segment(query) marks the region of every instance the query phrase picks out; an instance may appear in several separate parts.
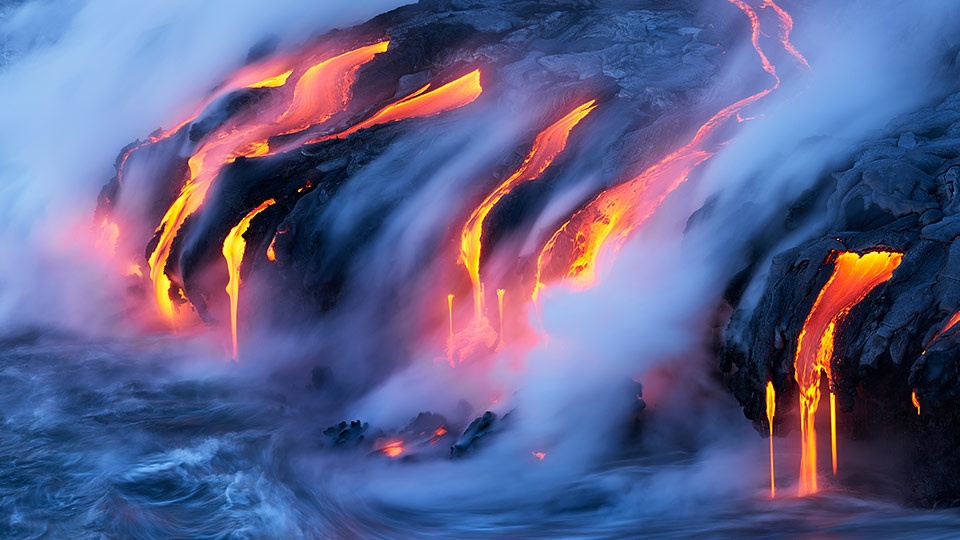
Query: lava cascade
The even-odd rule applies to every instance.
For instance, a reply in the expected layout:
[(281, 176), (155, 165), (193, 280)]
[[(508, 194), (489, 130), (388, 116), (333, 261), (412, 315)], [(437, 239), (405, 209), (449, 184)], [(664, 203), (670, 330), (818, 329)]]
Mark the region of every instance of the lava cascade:
[[(817, 453), (815, 419), (820, 397), (821, 374), (826, 373), (828, 380), (832, 380), (831, 363), (835, 342), (835, 334), (852, 308), (866, 297), (874, 288), (890, 279), (902, 259), (902, 254), (894, 252), (876, 251), (861, 255), (854, 252), (832, 253), (831, 258), (835, 258), (833, 272), (818, 295), (798, 337), (795, 358), (795, 378), (799, 387), (801, 440), (801, 456), (799, 494), (805, 495), (817, 492)], [(836, 442), (835, 431), (835, 415), (831, 422), (832, 429), (831, 446), (835, 453)]]
[[(596, 283), (596, 265), (603, 251), (616, 252), (631, 234), (651, 216), (671, 193), (684, 183), (693, 169), (714, 155), (715, 149), (723, 143), (714, 139), (714, 134), (731, 119), (740, 118), (739, 113), (780, 87), (780, 80), (775, 67), (770, 61), (760, 45), (761, 27), (759, 17), (755, 9), (741, 0), (729, 0), (747, 16), (751, 25), (751, 42), (760, 60), (762, 69), (775, 80), (772, 85), (724, 108), (702, 124), (688, 143), (666, 156), (634, 178), (602, 192), (561, 226), (546, 243), (538, 257), (534, 300), (548, 279), (553, 279), (582, 288)], [(763, 5), (774, 8), (780, 22), (782, 43), (789, 44), (789, 32), (793, 20), (770, 0)], [(788, 51), (807, 65), (806, 61), (791, 44)]]
[(269, 199), (255, 208), (242, 218), (240, 222), (230, 230), (223, 244), (223, 254), (227, 264), (229, 279), (226, 289), (230, 299), (231, 330), (232, 342), (232, 354), (235, 361), (238, 357), (238, 333), (237, 329), (239, 296), (239, 289), (241, 281), (240, 270), (246, 247), (246, 241), (244, 236), (254, 218), (263, 211), (275, 203), (275, 199)]
[(776, 407), (776, 393), (772, 381), (768, 381), (766, 388), (766, 415), (768, 420), (769, 436), (769, 455), (770, 477), (770, 494), (771, 498), (775, 498), (775, 480), (774, 455), (773, 432), (773, 423)]
[[(189, 176), (178, 197), (168, 209), (157, 228), (158, 240), (155, 248), (148, 258), (157, 304), (164, 317), (172, 321), (176, 319), (176, 310), (171, 295), (172, 283), (166, 271), (173, 242), (186, 219), (200, 208), (210, 187), (221, 169), (238, 158), (262, 156), (271, 151), (268, 140), (272, 137), (292, 132), (325, 121), (335, 114), (345, 109), (350, 100), (350, 91), (357, 69), (387, 49), (388, 42), (384, 41), (356, 49), (312, 65), (297, 78), (292, 92), (280, 92), (279, 99), (272, 100), (235, 120), (225, 124), (206, 137), (188, 161)], [(286, 78), (281, 86), (274, 87), (283, 90), (290, 83)]]

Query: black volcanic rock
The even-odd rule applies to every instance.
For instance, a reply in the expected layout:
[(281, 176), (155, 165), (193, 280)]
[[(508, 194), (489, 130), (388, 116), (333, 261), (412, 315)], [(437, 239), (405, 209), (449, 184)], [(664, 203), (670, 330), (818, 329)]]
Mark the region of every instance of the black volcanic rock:
[[(933, 476), (931, 462), (945, 470), (960, 472), (960, 461), (944, 450), (960, 443), (960, 379), (960, 335), (956, 328), (935, 338), (950, 317), (960, 309), (960, 222), (958, 192), (960, 173), (960, 94), (951, 95), (938, 105), (893, 121), (884, 137), (864, 145), (850, 169), (834, 175), (835, 187), (822, 214), (826, 217), (819, 236), (776, 255), (767, 273), (753, 276), (765, 284), (761, 298), (754, 304), (732, 296), (729, 301), (737, 307), (727, 328), (720, 360), (733, 392), (759, 430), (766, 432), (764, 386), (772, 379), (778, 394), (777, 415), (778, 433), (788, 433), (796, 420), (797, 385), (794, 380), (794, 356), (799, 333), (816, 297), (834, 268), (826, 262), (831, 251), (902, 251), (904, 259), (889, 281), (879, 286), (851, 310), (837, 332), (833, 363), (834, 383), (839, 405), (852, 419), (845, 423), (848, 437), (869, 439), (892, 430), (913, 435), (915, 474), (905, 484), (911, 496), (927, 504), (960, 494), (960, 481), (952, 480), (953, 473)], [(924, 414), (918, 419), (910, 397), (915, 389)]]

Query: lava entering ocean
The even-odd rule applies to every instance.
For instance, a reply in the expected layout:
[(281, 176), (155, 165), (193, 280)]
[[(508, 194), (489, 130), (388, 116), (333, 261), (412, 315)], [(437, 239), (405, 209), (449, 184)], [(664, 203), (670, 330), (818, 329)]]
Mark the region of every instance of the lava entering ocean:
[[(817, 471), (817, 442), (815, 418), (820, 398), (821, 374), (826, 374), (828, 384), (833, 384), (833, 363), (836, 334), (850, 310), (865, 298), (874, 288), (890, 279), (902, 260), (902, 253), (875, 251), (863, 255), (853, 252), (834, 253), (826, 263), (834, 265), (832, 274), (817, 296), (798, 337), (795, 358), (795, 378), (799, 386), (801, 441), (801, 457), (799, 490), (800, 496), (818, 492)], [(831, 389), (831, 444), (833, 469), (836, 474), (836, 415), (835, 394)]]
[[(44, 210), (17, 211), (38, 225), (1, 225), (0, 313), (40, 322), (38, 332), (9, 339), (0, 326), (0, 385), (5, 391), (0, 476), (18, 478), (16, 489), (0, 488), (0, 514), (16, 536), (474, 537), (497, 534), (594, 536), (603, 526), (610, 536), (723, 533), (746, 529), (687, 523), (748, 518), (764, 532), (786, 511), (825, 507), (832, 518), (859, 496), (824, 487), (826, 431), (816, 426), (821, 391), (828, 391), (833, 485), (931, 506), (959, 497), (959, 472), (958, 279), (960, 88), (955, 88), (958, 15), (941, 6), (876, 7), (752, 0), (720, 2), (435, 2), (408, 4), (354, 27), (295, 23), (303, 2), (256, 6), (259, 35), (247, 36), (230, 20), (251, 6), (213, 1), (221, 23), (178, 16), (141, 25), (111, 24), (108, 39), (135, 33), (110, 51), (82, 49), (87, 63), (124, 59), (80, 76), (67, 65), (17, 68), (77, 45), (75, 32), (42, 39), (11, 37), (0, 44), (0, 83), (15, 109), (0, 116), (24, 134), (0, 145), (0, 174), (50, 184), (45, 194), (18, 180), (4, 188), (0, 209), (42, 199)], [(187, 36), (232, 52), (194, 69), (191, 55), (176, 56), (184, 72), (160, 76), (161, 52)], [(106, 175), (114, 155), (115, 175), (102, 190), (88, 231), (92, 180)], [(30, 81), (44, 99), (31, 107), (14, 82)], [(91, 20), (106, 3), (79, 3), (76, 24)], [(32, 17), (10, 17), (0, 7), (0, 31)], [(45, 50), (16, 57), (19, 43), (42, 43)], [(59, 91), (42, 92), (44, 77), (64, 77)], [(270, 19), (277, 8), (290, 10), (283, 26)], [(168, 127), (116, 150), (160, 123)], [(40, 138), (39, 123), (63, 130)], [(229, 39), (212, 29), (237, 27)]]

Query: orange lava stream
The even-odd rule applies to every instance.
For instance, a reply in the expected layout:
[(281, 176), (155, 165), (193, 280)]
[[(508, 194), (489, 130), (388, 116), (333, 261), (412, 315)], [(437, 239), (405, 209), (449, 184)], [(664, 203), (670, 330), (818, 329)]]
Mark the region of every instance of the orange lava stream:
[[(286, 102), (272, 106), (266, 105), (256, 110), (253, 117), (245, 116), (238, 121), (221, 127), (207, 137), (188, 162), (190, 176), (178, 197), (167, 211), (157, 229), (159, 239), (156, 247), (148, 258), (155, 296), (160, 311), (168, 320), (175, 321), (176, 311), (171, 296), (171, 281), (165, 272), (173, 241), (186, 219), (200, 208), (211, 185), (221, 169), (239, 157), (254, 157), (266, 154), (271, 150), (267, 141), (272, 137), (323, 122), (336, 113), (345, 109), (350, 97), (350, 91), (357, 69), (387, 48), (388, 41), (359, 48), (318, 63), (307, 69), (296, 81), (292, 96), (285, 95)], [(257, 78), (252, 84), (262, 83), (263, 79)]]
[(287, 80), (294, 71), (291, 69), (280, 74), (272, 76), (266, 78), (248, 85), (247, 88), (272, 88), (282, 86), (286, 84)]
[(481, 244), (484, 221), (494, 206), (517, 186), (525, 182), (538, 179), (566, 147), (572, 129), (596, 107), (596, 100), (590, 100), (580, 105), (538, 134), (530, 151), (518, 169), (491, 192), (470, 215), (461, 232), (460, 259), (468, 273), (473, 287), (475, 314), (477, 318), (482, 316), (481, 298), (480, 267)]
[(773, 85), (722, 109), (701, 126), (690, 141), (632, 179), (602, 192), (558, 229), (547, 242), (538, 257), (536, 282), (533, 296), (535, 301), (547, 278), (558, 276), (561, 281), (582, 288), (592, 285), (596, 279), (596, 265), (603, 250), (616, 252), (631, 234), (653, 214), (670, 194), (685, 182), (691, 171), (713, 155), (713, 147), (721, 143), (708, 144), (714, 132), (746, 108), (779, 88), (780, 80), (773, 65), (760, 47), (760, 22), (756, 10), (741, 0), (728, 0), (744, 12), (751, 24), (751, 42), (760, 59), (762, 69), (774, 78)]
[(392, 458), (396, 458), (403, 454), (404, 450), (404, 444), (402, 440), (392, 440), (387, 442), (380, 448), (380, 452), (388, 457)]
[(960, 320), (960, 311), (953, 314), (941, 330), (940, 329), (930, 341), (931, 344), (939, 338), (940, 336), (948, 331), (957, 324)]
[(786, 51), (800, 64), (810, 70), (810, 65), (802, 54), (795, 48), (790, 40), (790, 36), (793, 26), (793, 20), (790, 15), (772, 0), (764, 0), (760, 7), (763, 8), (769, 7), (773, 9), (779, 19), (779, 40)]
[(921, 413), (921, 406), (917, 395), (915, 390), (914, 389), (911, 393), (911, 401), (913, 405), (917, 412), (918, 417)]
[(776, 402), (775, 390), (772, 381), (768, 381), (766, 388), (766, 415), (768, 420), (769, 434), (769, 455), (770, 477), (770, 494), (771, 498), (775, 498), (775, 480), (774, 457), (773, 432), (773, 422), (775, 414)]
[(276, 261), (276, 256), (275, 245), (277, 237), (274, 235), (266, 251), (266, 257), (269, 261), (274, 262)]
[(369, 118), (343, 131), (330, 135), (321, 136), (308, 141), (304, 144), (313, 144), (336, 138), (343, 138), (360, 130), (369, 128), (373, 126), (407, 119), (431, 116), (468, 105), (477, 99), (481, 94), (483, 89), (480, 82), (480, 70), (476, 69), (455, 80), (429, 91), (429, 85), (420, 89), (392, 104), (388, 105)]
[(238, 356), (238, 333), (237, 328), (239, 293), (239, 288), (241, 283), (240, 270), (246, 246), (246, 241), (243, 236), (248, 229), (252, 220), (263, 211), (275, 203), (275, 199), (268, 199), (243, 217), (239, 223), (230, 230), (224, 242), (222, 251), (228, 267), (229, 280), (226, 289), (230, 299), (232, 344), (232, 352), (234, 361)]
[(836, 394), (832, 390), (829, 395), (830, 413), (831, 448), (831, 462), (833, 475), (836, 476), (838, 468), (837, 463), (837, 441), (836, 418)]
[[(821, 374), (826, 372), (828, 379), (832, 379), (831, 366), (836, 328), (841, 325), (848, 312), (878, 285), (888, 281), (902, 260), (902, 254), (891, 252), (872, 252), (862, 255), (852, 252), (843, 252), (836, 255), (833, 273), (819, 293), (798, 337), (795, 359), (795, 378), (799, 387), (801, 434), (801, 460), (799, 490), (801, 496), (817, 492), (816, 441), (815, 416), (819, 404)], [(835, 434), (832, 438), (835, 448)]]

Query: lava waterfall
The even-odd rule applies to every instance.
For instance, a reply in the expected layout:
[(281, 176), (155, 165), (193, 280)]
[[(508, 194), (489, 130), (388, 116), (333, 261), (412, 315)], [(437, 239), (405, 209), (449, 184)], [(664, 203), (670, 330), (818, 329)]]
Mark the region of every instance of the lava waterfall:
[[(0, 521), (18, 536), (191, 537), (479, 537), (508, 530), (523, 537), (667, 535), (824, 534), (844, 507), (851, 527), (887, 520), (893, 531), (919, 507), (940, 507), (960, 498), (960, 243), (960, 12), (943, 3), (793, 1), (429, 0), (307, 7), (290, 0), (248, 12), (246, 2), (160, 8), (143, 17), (91, 0), (55, 17), (44, 3), (29, 1), (0, 11), (0, 79), (11, 104), (1, 142), (0, 176), (12, 179), (1, 200), (0, 383), (9, 387), (0, 446), (11, 488), (0, 487)], [(111, 15), (123, 21), (117, 42), (98, 38)], [(811, 514), (789, 532), (771, 527), (791, 512)], [(38, 472), (49, 466), (67, 488)]]

